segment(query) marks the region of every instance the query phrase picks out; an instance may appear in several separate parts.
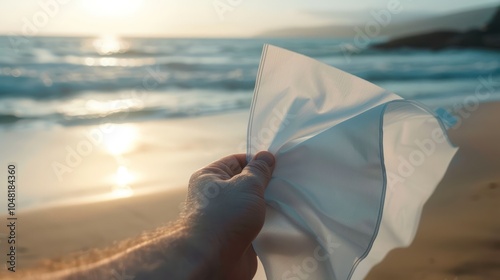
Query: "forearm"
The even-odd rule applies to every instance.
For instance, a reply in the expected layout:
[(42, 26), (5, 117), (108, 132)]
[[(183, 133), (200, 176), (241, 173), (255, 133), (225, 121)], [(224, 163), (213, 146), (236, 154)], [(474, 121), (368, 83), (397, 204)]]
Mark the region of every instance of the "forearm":
[(248, 165), (245, 154), (228, 156), (194, 173), (190, 181), (186, 209), (181, 220), (175, 224), (124, 242), (104, 250), (95, 250), (82, 255), (61, 261), (53, 260), (42, 267), (23, 273), (29, 277), (23, 279), (106, 279), (129, 280), (155, 279), (190, 280), (234, 279), (249, 280), (253, 278), (257, 269), (257, 256), (251, 245), (264, 223), (266, 204), (264, 198), (264, 191), (271, 177), (275, 162), (273, 155), (267, 152), (260, 152)]
[(168, 228), (160, 229), (158, 234), (153, 239), (138, 244), (92, 264), (81, 266), (75, 271), (69, 272), (61, 275), (60, 279), (116, 279), (125, 280), (132, 279), (136, 280), (147, 279), (216, 279), (216, 273), (219, 259), (213, 243), (208, 240), (201, 231), (196, 229), (187, 222), (183, 221)]

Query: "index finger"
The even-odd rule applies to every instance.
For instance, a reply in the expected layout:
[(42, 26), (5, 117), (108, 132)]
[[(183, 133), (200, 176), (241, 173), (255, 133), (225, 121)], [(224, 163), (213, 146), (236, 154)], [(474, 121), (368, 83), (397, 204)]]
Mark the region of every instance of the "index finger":
[(198, 171), (198, 175), (210, 176), (214, 176), (215, 178), (223, 180), (227, 180), (242, 172), (243, 168), (247, 165), (246, 156), (245, 154), (232, 154), (234, 155), (227, 156), (212, 163), (203, 168)]

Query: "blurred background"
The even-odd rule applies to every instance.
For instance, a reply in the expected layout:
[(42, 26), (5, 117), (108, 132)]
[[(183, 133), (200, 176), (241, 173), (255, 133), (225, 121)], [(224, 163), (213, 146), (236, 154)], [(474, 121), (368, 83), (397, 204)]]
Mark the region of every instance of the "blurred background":
[[(216, 0), (199, 1), (119, 0), (66, 0), (14, 1), (0, 0), (2, 24), (0, 30), (0, 129), (3, 133), (1, 147), (12, 160), (26, 160), (30, 169), (29, 192), (20, 197), (22, 208), (84, 196), (109, 189), (110, 184), (130, 186), (133, 178), (120, 156), (134, 149), (136, 139), (145, 139), (146, 135), (137, 129), (152, 121), (189, 118), (194, 116), (215, 115), (249, 108), (263, 44), (269, 43), (307, 55), (365, 79), (409, 99), (420, 101), (444, 114), (460, 111), (482, 84), (489, 92), (476, 97), (475, 103), (500, 99), (500, 93), (492, 82), (500, 78), (500, 51), (498, 1), (414, 1), (400, 0), (328, 1), (238, 1)], [(65, 140), (62, 132), (77, 127), (88, 129), (101, 124), (120, 124), (113, 133), (107, 133), (99, 145), (105, 153), (119, 160), (117, 167), (104, 168), (105, 163), (89, 166), (89, 172), (81, 174), (68, 163), (80, 140)], [(97, 169), (115, 174), (114, 184), (104, 180), (102, 174), (94, 175), (93, 189), (81, 181)], [(41, 132), (49, 132), (52, 138), (44, 144)], [(49, 160), (35, 164), (37, 158), (48, 158), (39, 153), (50, 154)], [(51, 144), (61, 155), (57, 158), (49, 148)], [(120, 194), (130, 194), (131, 188), (120, 188)], [(15, 133), (23, 133), (23, 143)], [(21, 146), (12, 150), (13, 142)], [(35, 146), (28, 141), (38, 139)]]

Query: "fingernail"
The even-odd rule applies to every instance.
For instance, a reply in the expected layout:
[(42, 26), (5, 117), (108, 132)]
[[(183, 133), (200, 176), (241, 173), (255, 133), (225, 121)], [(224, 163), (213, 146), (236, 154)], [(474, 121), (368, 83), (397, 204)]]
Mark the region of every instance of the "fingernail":
[(255, 160), (261, 160), (265, 162), (266, 162), (267, 165), (271, 167), (272, 166), (274, 165), (275, 161), (274, 157), (271, 153), (267, 152), (260, 152), (255, 156)]

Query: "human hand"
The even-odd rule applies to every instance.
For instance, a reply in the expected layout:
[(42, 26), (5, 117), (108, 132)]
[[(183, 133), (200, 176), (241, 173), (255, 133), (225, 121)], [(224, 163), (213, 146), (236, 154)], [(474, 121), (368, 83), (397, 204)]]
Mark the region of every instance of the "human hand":
[(251, 244), (264, 225), (266, 205), (264, 198), (264, 192), (271, 178), (275, 163), (274, 156), (268, 152), (260, 152), (247, 164), (245, 154), (232, 155), (215, 162), (199, 170), (192, 175), (189, 186), (186, 217), (199, 238), (206, 238), (212, 253), (218, 260), (213, 269), (217, 279), (252, 279), (256, 272), (257, 266), (257, 256)]

